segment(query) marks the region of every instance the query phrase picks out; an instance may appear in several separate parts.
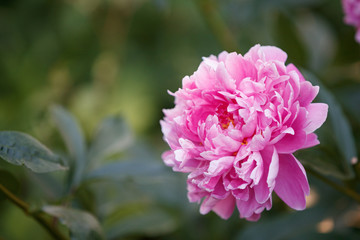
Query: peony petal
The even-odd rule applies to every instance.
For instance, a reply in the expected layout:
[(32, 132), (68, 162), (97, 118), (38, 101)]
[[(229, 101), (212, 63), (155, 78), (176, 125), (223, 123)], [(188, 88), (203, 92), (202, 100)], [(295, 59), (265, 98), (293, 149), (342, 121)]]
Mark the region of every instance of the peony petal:
[(245, 218), (249, 221), (251, 221), (255, 222), (259, 220), (261, 216), (261, 214), (254, 213), (254, 214), (249, 217)]
[(251, 160), (251, 162), (255, 162), (256, 164), (250, 175), (250, 177), (253, 181), (253, 184), (257, 185), (264, 174), (266, 166), (264, 166), (263, 160), (261, 154), (258, 152), (254, 152), (254, 153), (249, 156), (249, 157)]
[(187, 181), (187, 188), (188, 192), (187, 196), (190, 202), (195, 202), (200, 203), (201, 199), (209, 195), (208, 194), (208, 193), (202, 189), (201, 189), (196, 185), (190, 182), (193, 180), (189, 179)]
[(296, 72), (292, 71), (290, 72), (288, 72), (289, 77), (290, 76), (289, 80), (288, 80), (293, 89), (294, 99), (297, 99), (299, 95), (301, 89), (300, 78)]
[(306, 142), (306, 135), (305, 131), (301, 130), (292, 135), (286, 134), (280, 141), (275, 144), (276, 149), (278, 153), (292, 153), (299, 149), (303, 148)]
[(210, 192), (214, 191), (215, 188), (221, 178), (221, 176), (215, 176), (213, 177), (206, 177), (199, 183), (199, 187), (203, 188), (207, 191)]
[(300, 94), (298, 98), (298, 100), (300, 104), (300, 106), (306, 107), (314, 100), (317, 95), (319, 91), (319, 87), (317, 86), (313, 86), (310, 82), (306, 81), (300, 83)]
[(204, 215), (208, 213), (209, 213), (219, 200), (214, 198), (210, 196), (209, 196), (205, 198), (202, 203), (200, 207), (200, 213)]
[(289, 154), (279, 154), (279, 171), (276, 180), (275, 192), (286, 204), (292, 208), (297, 210), (301, 210), (305, 209), (306, 205), (306, 201), (305, 196), (309, 194), (309, 186), (304, 168), (301, 164), (293, 155)]
[(274, 179), (276, 178), (278, 171), (278, 155), (275, 148), (273, 147), (269, 147), (263, 151), (261, 151), (261, 154), (263, 162), (263, 172), (262, 177), (258, 184), (253, 187), (255, 195), (255, 198), (258, 203), (265, 203), (271, 196), (272, 191), (274, 187), (275, 183)]
[(179, 170), (178, 167), (180, 164), (180, 162), (176, 161), (175, 156), (173, 151), (165, 151), (162, 155), (162, 159), (163, 159), (165, 164), (170, 167), (173, 167), (174, 170)]
[(263, 204), (259, 204), (255, 199), (254, 194), (252, 190), (250, 190), (249, 194), (249, 198), (247, 201), (243, 201), (238, 199), (236, 200), (236, 204), (241, 218), (245, 218), (249, 220), (253, 220), (254, 221), (258, 219), (254, 217), (254, 214), (260, 214), (265, 208), (269, 210), (271, 207), (271, 198)]
[(279, 48), (272, 46), (263, 46), (260, 48), (263, 52), (265, 56), (265, 61), (267, 61), (276, 60), (281, 62), (285, 62), (287, 58), (287, 54), (282, 50)]
[(318, 139), (316, 134), (315, 133), (311, 133), (307, 135), (305, 144), (302, 147), (302, 149), (308, 148), (318, 145), (320, 143)]
[(203, 62), (204, 63), (201, 63), (198, 69), (190, 78), (193, 78), (197, 88), (202, 89), (213, 89), (213, 87), (218, 85), (218, 83), (216, 77), (215, 70), (210, 66)]
[(219, 158), (218, 160), (214, 160), (210, 162), (208, 170), (205, 174), (205, 175), (210, 176), (216, 176), (222, 174), (226, 171), (233, 165), (235, 157), (231, 156), (227, 156), (225, 157)]
[(305, 130), (306, 133), (311, 133), (320, 127), (325, 121), (327, 116), (328, 110), (328, 105), (323, 103), (312, 103), (314, 104), (310, 104), (307, 108), (308, 113), (307, 117), (308, 121), (306, 126), (304, 130)]
[(235, 200), (233, 196), (229, 195), (227, 198), (220, 200), (210, 196), (205, 198), (200, 207), (200, 213), (204, 215), (205, 214), (206, 214), (212, 210), (222, 218), (224, 219), (228, 219), (232, 214), (235, 206)]
[(229, 152), (234, 152), (238, 151), (239, 147), (241, 146), (241, 142), (235, 140), (228, 136), (219, 134), (219, 135), (215, 137), (212, 141), (213, 145), (214, 144), (216, 154), (217, 153), (223, 153), (224, 151)]
[(223, 219), (228, 219), (232, 214), (234, 210), (235, 206), (235, 198), (231, 195), (229, 195), (226, 199), (220, 200), (212, 209), (213, 211)]
[(169, 145), (172, 149), (177, 148), (179, 144), (178, 145), (178, 140), (179, 136), (176, 131), (175, 132), (171, 123), (161, 120), (160, 123), (162, 132), (164, 136), (164, 139)]
[(218, 199), (224, 199), (231, 194), (229, 193), (231, 192), (229, 192), (225, 189), (223, 180), (221, 179), (220, 179), (211, 194), (214, 197)]
[(243, 93), (249, 96), (249, 95), (264, 91), (265, 89), (265, 85), (262, 83), (253, 81), (253, 79), (249, 78), (244, 78), (241, 82), (238, 87)]
[(241, 218), (247, 218), (251, 217), (254, 213), (254, 211), (258, 208), (260, 204), (255, 200), (254, 192), (251, 189), (249, 192), (249, 198), (247, 201), (243, 201), (238, 199), (236, 200), (236, 204)]
[(260, 151), (264, 149), (269, 143), (270, 138), (270, 134), (268, 134), (269, 129), (267, 127), (267, 130), (263, 133), (254, 135), (252, 139), (249, 144), (250, 149), (253, 151)]
[(259, 58), (259, 49), (262, 47), (258, 44), (256, 44), (256, 45), (249, 49), (249, 51), (244, 55), (244, 59), (249, 61), (253, 63), (256, 63)]
[[(277, 176), (279, 169), (279, 156), (276, 150), (276, 148), (274, 148), (273, 151), (271, 158), (270, 167), (269, 165), (269, 170), (267, 178), (268, 188), (269, 186), (271, 193), (273, 189), (274, 189), (275, 185), (275, 180)], [(265, 157), (264, 155), (263, 158)]]
[(300, 108), (295, 119), (292, 123), (291, 128), (292, 126), (293, 130), (291, 130), (291, 135), (290, 133), (286, 134), (283, 138), (276, 143), (275, 146), (279, 154), (280, 153), (292, 153), (296, 151), (297, 150), (302, 148), (306, 142), (306, 133), (303, 129), (306, 124), (307, 118), (306, 120), (307, 113), (305, 108)]
[[(194, 79), (192, 79), (188, 76), (185, 76), (182, 81), (182, 85), (183, 89), (194, 89), (195, 87)], [(168, 93), (171, 94), (171, 93), (172, 92)]]
[(295, 71), (297, 74), (299, 78), (300, 82), (300, 83), (306, 81), (302, 74), (301, 73), (295, 66), (296, 65), (290, 64), (286, 66), (286, 68), (288, 72)]
[(257, 72), (255, 67), (253, 63), (244, 59), (243, 56), (239, 55), (235, 53), (230, 53), (227, 57), (225, 63), (226, 68), (231, 76), (236, 82), (238, 86), (244, 78), (247, 78), (256, 79), (257, 75)]
[(235, 80), (231, 78), (231, 77), (227, 71), (223, 62), (221, 62), (218, 66), (216, 71), (217, 77), (219, 81), (222, 85), (223, 90), (227, 90), (234, 91), (236, 87), (235, 84)]
[(217, 60), (209, 58), (203, 57), (203, 63), (204, 63), (208, 66), (214, 70), (217, 70), (217, 68), (219, 64), (219, 62)]
[(249, 197), (249, 189), (250, 188), (246, 187), (243, 189), (236, 189), (232, 191), (232, 194), (237, 200), (248, 201)]
[(227, 57), (229, 54), (227, 51), (222, 51), (218, 56), (218, 61), (221, 62), (225, 62)]

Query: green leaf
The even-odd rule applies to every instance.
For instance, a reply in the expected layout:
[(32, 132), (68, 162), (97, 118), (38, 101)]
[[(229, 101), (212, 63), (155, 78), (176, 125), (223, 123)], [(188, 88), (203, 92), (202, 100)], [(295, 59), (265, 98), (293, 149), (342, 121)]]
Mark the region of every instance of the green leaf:
[[(164, 211), (159, 209), (154, 208), (150, 208), (139, 210), (139, 208), (129, 210), (127, 206), (122, 206), (124, 207), (117, 210), (119, 211), (112, 213), (115, 215), (109, 217), (113, 220), (105, 224), (104, 229), (106, 229), (106, 235), (108, 239), (117, 239), (125, 236), (131, 234), (138, 234), (152, 236), (172, 232), (176, 227), (176, 222), (174, 218), (170, 215)], [(114, 219), (118, 218), (117, 221)]]
[(45, 199), (48, 201), (56, 201), (65, 197), (65, 194), (67, 194), (66, 190), (66, 186), (64, 183), (64, 173), (63, 175), (61, 171), (57, 173), (49, 174), (41, 174), (29, 173), (27, 174), (27, 178), (30, 183), (26, 186), (31, 189), (32, 189), (32, 193), (39, 197), (40, 204), (43, 200), (41, 199)]
[(39, 173), (49, 172), (59, 170), (66, 170), (67, 168), (64, 164), (60, 157), (51, 152), (51, 151), (37, 140), (29, 135), (20, 132), (12, 131), (0, 131), (0, 157), (10, 163), (17, 165), (24, 165), (33, 171)]
[(84, 137), (82, 131), (77, 122), (74, 116), (62, 107), (60, 106), (53, 106), (51, 109), (51, 113), (54, 120), (65, 142), (67, 148), (71, 157), (75, 160), (75, 165), (72, 182), (72, 185), (76, 185), (80, 183), (85, 168), (86, 162), (86, 147)]
[[(340, 105), (332, 94), (314, 75), (307, 71), (302, 71), (306, 79), (310, 81), (314, 84), (319, 86), (320, 90), (317, 99), (321, 102), (326, 102), (329, 106), (329, 113), (327, 121), (329, 121), (331, 125), (331, 136), (328, 135), (323, 141), (328, 141), (332, 138), (336, 146), (336, 150), (332, 149), (327, 150), (333, 153), (337, 151), (341, 154), (338, 158), (336, 155), (327, 154), (331, 156), (328, 157), (336, 158), (335, 160), (338, 165), (343, 168), (345, 173), (344, 178), (353, 178), (354, 174), (352, 166), (354, 159), (357, 159), (357, 154), (355, 142), (349, 122), (342, 109)], [(307, 161), (310, 163), (312, 161)]]
[(119, 116), (114, 116), (104, 119), (96, 132), (93, 142), (89, 152), (89, 157), (90, 161), (100, 161), (105, 158), (120, 152), (124, 150), (132, 144), (134, 139), (130, 128), (123, 118)]
[[(97, 211), (99, 206), (97, 205), (98, 195), (97, 197), (94, 190), (94, 182), (91, 182), (87, 184), (81, 184), (74, 194), (74, 196), (78, 205), (82, 206), (82, 208), (88, 210), (86, 211), (95, 212), (100, 216), (99, 211)], [(107, 204), (109, 200), (107, 197), (104, 201), (107, 202), (104, 204)]]
[[(343, 166), (341, 160), (342, 156), (337, 150), (336, 145), (330, 143), (326, 144), (323, 139), (325, 135), (321, 134), (318, 134), (320, 139), (320, 146), (316, 146), (312, 148), (308, 149), (303, 149), (295, 153), (296, 158), (300, 160), (304, 165), (309, 166), (314, 170), (320, 173), (327, 175), (331, 175), (337, 178), (342, 179), (349, 179), (353, 174), (349, 172), (348, 168)], [(327, 126), (322, 126), (322, 131)]]
[(155, 178), (158, 174), (164, 172), (165, 169), (163, 165), (150, 161), (141, 161), (134, 159), (127, 160), (121, 160), (117, 162), (107, 164), (96, 169), (88, 173), (86, 177), (88, 179), (100, 178), (101, 179), (118, 179), (116, 180), (122, 179), (128, 177), (136, 178), (153, 177)]
[(57, 218), (65, 225), (69, 228), (71, 239), (76, 240), (82, 240), (87, 239), (92, 240), (103, 239), (102, 229), (98, 221), (94, 216), (87, 212), (76, 209), (69, 208), (60, 206), (52, 206), (48, 205), (43, 207), (42, 210), (46, 213)]

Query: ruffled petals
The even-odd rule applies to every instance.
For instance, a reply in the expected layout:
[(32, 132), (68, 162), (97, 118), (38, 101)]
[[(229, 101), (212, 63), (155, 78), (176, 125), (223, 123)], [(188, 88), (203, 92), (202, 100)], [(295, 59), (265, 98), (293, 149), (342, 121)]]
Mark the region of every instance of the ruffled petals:
[(317, 145), (319, 141), (314, 131), (323, 124), (327, 116), (328, 105), (320, 103), (312, 103), (320, 88), (309, 83), (293, 64), (285, 65), (287, 54), (277, 47), (255, 45), (245, 55), (223, 52), (216, 56), (204, 57), (197, 70), (191, 75), (183, 78), (182, 88), (174, 93), (169, 92), (175, 99), (175, 108), (163, 110), (165, 117), (160, 122), (165, 141), (169, 144), (170, 150), (162, 154), (163, 162), (175, 171), (187, 173), (188, 201), (201, 203), (200, 211), (203, 215), (213, 211), (224, 219), (230, 218), (235, 205), (241, 217), (251, 221), (259, 220), (262, 211), (271, 209), (272, 203), (273, 190), (291, 207), (299, 210), (305, 208), (305, 196), (310, 192), (303, 166), (292, 155), (295, 151)]

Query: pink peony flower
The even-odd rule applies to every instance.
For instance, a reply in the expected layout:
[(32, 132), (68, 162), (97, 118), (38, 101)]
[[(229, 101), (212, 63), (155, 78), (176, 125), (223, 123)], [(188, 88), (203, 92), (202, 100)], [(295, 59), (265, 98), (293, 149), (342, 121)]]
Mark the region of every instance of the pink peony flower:
[(348, 24), (354, 26), (357, 30), (356, 36), (355, 37), (356, 41), (360, 43), (360, 0), (342, 0), (343, 10), (344, 8), (345, 16), (344, 21)]
[(304, 168), (293, 155), (296, 150), (311, 147), (320, 143), (313, 132), (322, 125), (327, 116), (328, 106), (322, 103), (311, 103), (320, 89), (306, 80), (294, 65), (284, 65), (288, 55), (277, 47), (256, 45), (245, 55), (223, 52), (218, 57), (212, 56), (203, 59), (198, 69), (192, 76), (183, 77), (182, 88), (175, 92), (175, 108), (164, 111), (165, 118), (160, 122), (165, 141), (169, 144), (171, 150), (164, 152), (162, 157), (166, 165), (170, 166), (176, 171), (189, 173), (187, 182), (188, 197), (191, 202), (199, 202), (203, 199), (200, 209), (201, 214), (205, 214), (212, 210), (224, 219), (230, 218), (236, 205), (241, 217), (254, 221), (258, 220), (262, 211), (272, 207), (272, 194), (273, 190), (290, 207), (297, 210), (304, 210), (306, 203), (305, 196), (309, 194), (309, 186)]

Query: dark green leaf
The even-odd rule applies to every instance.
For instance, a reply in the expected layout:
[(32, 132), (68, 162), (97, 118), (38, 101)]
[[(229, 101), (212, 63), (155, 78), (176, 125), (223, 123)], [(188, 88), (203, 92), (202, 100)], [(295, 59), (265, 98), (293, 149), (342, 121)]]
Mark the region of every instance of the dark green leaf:
[(0, 131), (0, 157), (12, 164), (19, 165), (24, 165), (29, 168), (33, 171), (38, 173), (49, 172), (59, 170), (66, 170), (67, 168), (59, 157), (53, 153), (46, 147), (37, 140), (29, 135), (20, 132), (12, 131)]
[(94, 216), (87, 212), (76, 209), (69, 208), (60, 206), (44, 206), (42, 209), (44, 212), (57, 218), (65, 225), (69, 228), (71, 239), (76, 240), (82, 240), (87, 239), (92, 240), (103, 239), (103, 235), (101, 227), (98, 221)]
[(91, 147), (89, 153), (89, 158), (92, 162), (92, 160), (99, 161), (107, 157), (120, 152), (130, 146), (133, 141), (133, 136), (130, 128), (122, 118), (118, 116), (113, 116), (105, 119), (100, 125), (96, 133)]
[(75, 166), (73, 178), (72, 183), (73, 185), (77, 185), (81, 180), (82, 175), (85, 167), (86, 161), (86, 148), (83, 134), (74, 116), (62, 107), (60, 106), (53, 106), (51, 109), (52, 116), (64, 140), (71, 157), (75, 160)]
[(359, 107), (360, 99), (360, 82), (356, 83), (348, 84), (344, 86), (338, 87), (334, 90), (336, 94), (338, 100), (339, 100), (346, 111), (351, 116), (357, 121), (359, 127), (360, 125), (360, 111)]
[[(344, 179), (348, 179), (350, 175), (348, 171), (342, 164), (340, 159), (342, 158), (341, 154), (337, 151), (336, 145), (332, 144), (328, 144), (325, 146), (323, 134), (319, 134), (320, 140), (320, 145), (309, 149), (304, 149), (295, 153), (296, 158), (298, 158), (301, 162), (315, 170), (323, 174), (327, 175), (331, 175), (337, 178)], [(322, 128), (326, 128), (323, 125)]]
[[(279, 213), (275, 208), (280, 207), (277, 203), (281, 199), (273, 198), (274, 204), (270, 212), (263, 212), (260, 220), (255, 223), (248, 223), (239, 233), (234, 239), (239, 240), (260, 240), (264, 239), (269, 240), (297, 240), (304, 239), (308, 240), (327, 239), (353, 239), (350, 232), (346, 231), (349, 226), (349, 212), (353, 212), (356, 207), (352, 200), (345, 197), (335, 190), (323, 182), (313, 176), (309, 176), (311, 187), (311, 191), (310, 195), (307, 199), (308, 207), (302, 211), (286, 210), (282, 208), (283, 213)], [(331, 231), (332, 237), (324, 233), (319, 234), (319, 223), (326, 219), (331, 220), (334, 225), (329, 227), (328, 231)]]
[(305, 210), (307, 211), (288, 213), (279, 217), (274, 217), (269, 221), (263, 221), (248, 227), (234, 239), (240, 240), (247, 239), (259, 240), (266, 239), (270, 240), (285, 239), (292, 239), (292, 237), (296, 236), (297, 231), (311, 230), (315, 228), (317, 222), (319, 222), (323, 216), (324, 212)]
[(332, 232), (328, 233), (320, 233), (316, 226), (330, 213), (325, 209), (317, 209), (311, 209), (300, 212), (287, 213), (281, 216), (274, 217), (266, 221), (262, 221), (248, 227), (244, 231), (237, 235), (236, 240), (245, 240), (249, 239), (254, 240), (278, 240), (283, 239), (300, 240), (305, 239), (309, 240), (328, 239), (358, 239), (351, 237), (351, 231), (344, 231), (336, 232), (336, 229), (331, 229)]
[(45, 199), (49, 201), (56, 201), (61, 198), (66, 194), (64, 182), (64, 173), (63, 175), (61, 171), (57, 173), (49, 174), (42, 174), (28, 173), (27, 175), (27, 179), (31, 182), (26, 187), (31, 188), (33, 193), (41, 199)]
[(341, 153), (340, 157), (336, 158), (336, 162), (344, 169), (346, 175), (343, 177), (350, 178), (354, 177), (354, 173), (352, 167), (354, 159), (357, 159), (357, 154), (356, 147), (350, 124), (349, 123), (340, 105), (329, 90), (313, 75), (309, 72), (303, 70), (306, 79), (310, 81), (314, 84), (319, 86), (320, 90), (317, 99), (321, 102), (326, 102), (329, 106), (329, 110), (328, 121), (330, 121), (333, 138), (339, 152)]
[[(91, 212), (96, 212), (98, 213), (96, 204), (97, 196), (95, 196), (95, 192), (93, 190), (92, 185), (93, 187), (93, 182), (92, 182), (87, 185), (85, 184), (81, 184), (79, 188), (76, 191), (75, 196), (78, 203), (78, 204), (82, 206), (82, 208), (87, 210)], [(106, 199), (105, 202), (106, 202), (110, 199)]]
[[(0, 184), (4, 186), (6, 188), (11, 192), (13, 193), (17, 193), (19, 189), (20, 185), (19, 181), (9, 172), (2, 169), (0, 169)], [(0, 201), (5, 198), (5, 197), (1, 191), (0, 194)]]

